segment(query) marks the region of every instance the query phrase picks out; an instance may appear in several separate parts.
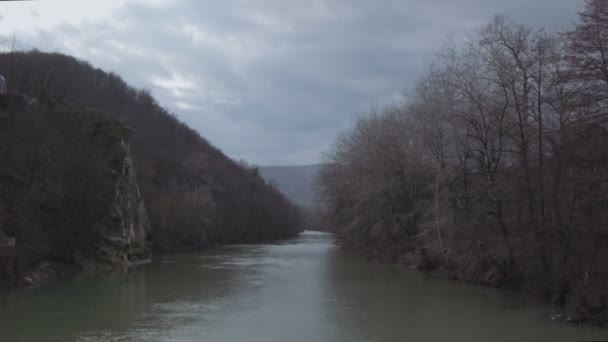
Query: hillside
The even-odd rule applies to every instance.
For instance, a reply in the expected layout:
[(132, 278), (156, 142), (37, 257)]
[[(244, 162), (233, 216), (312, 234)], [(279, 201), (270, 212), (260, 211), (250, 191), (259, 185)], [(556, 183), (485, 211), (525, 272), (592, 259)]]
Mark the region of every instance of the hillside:
[(131, 130), (123, 123), (94, 112), (68, 109), (48, 111), (38, 107), (14, 106), (20, 101), (14, 96), (1, 111), (4, 115), (0, 123), (0, 254), (0, 286), (31, 285), (51, 279), (58, 273), (78, 269), (105, 269), (118, 266), (123, 267), (147, 257), (146, 238), (149, 226), (145, 205), (141, 197), (134, 170), (131, 151)]
[[(4, 257), (0, 247), (0, 284), (22, 277), (25, 271), (38, 268), (50, 259), (74, 263), (80, 254), (106, 248), (97, 241), (117, 238), (104, 233), (124, 224), (121, 214), (146, 216), (145, 231), (136, 233), (145, 249), (160, 253), (200, 249), (211, 244), (264, 241), (292, 236), (302, 229), (299, 209), (263, 179), (256, 168), (235, 162), (158, 104), (148, 92), (130, 87), (118, 76), (95, 68), (70, 56), (31, 51), (0, 54), (0, 71), (9, 81), (9, 99), (19, 99), (19, 106), (8, 102), (2, 106), (0, 149), (2, 190), (0, 194), (0, 246), (9, 244), (17, 252), (16, 259)], [(147, 208), (147, 215), (135, 207), (128, 199), (134, 196)], [(120, 175), (128, 158), (126, 171), (132, 185), (120, 183)], [(121, 238), (130, 235), (135, 225), (127, 222)], [(115, 147), (128, 140), (128, 155)], [(131, 194), (121, 192), (133, 186)]]

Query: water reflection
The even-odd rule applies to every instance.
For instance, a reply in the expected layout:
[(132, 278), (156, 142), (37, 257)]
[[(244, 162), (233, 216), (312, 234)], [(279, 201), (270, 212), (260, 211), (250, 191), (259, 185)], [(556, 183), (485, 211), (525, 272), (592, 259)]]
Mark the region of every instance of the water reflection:
[(465, 285), (439, 279), (428, 275), (394, 266), (384, 266), (369, 262), (335, 249), (326, 259), (327, 293), (329, 297), (327, 309), (331, 314), (329, 318), (339, 327), (340, 335), (354, 341), (567, 341), (606, 339), (608, 331), (587, 327), (566, 327), (546, 319), (551, 309), (532, 299), (526, 299), (521, 294)]

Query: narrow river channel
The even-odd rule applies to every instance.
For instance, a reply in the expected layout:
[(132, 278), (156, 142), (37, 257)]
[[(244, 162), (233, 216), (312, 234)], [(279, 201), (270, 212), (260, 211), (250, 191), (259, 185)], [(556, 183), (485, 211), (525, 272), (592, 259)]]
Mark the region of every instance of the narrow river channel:
[(166, 256), (124, 274), (106, 274), (56, 282), (36, 289), (22, 290), (0, 295), (0, 341), (195, 341), (216, 342), (257, 341), (261, 342), (370, 341), (558, 341), (608, 340), (608, 330), (590, 327), (564, 326), (551, 321), (547, 317), (554, 309), (522, 298), (519, 294), (458, 284), (394, 266), (379, 265), (341, 251), (332, 241), (331, 235), (305, 231), (296, 239), (276, 244), (220, 247), (198, 255)]

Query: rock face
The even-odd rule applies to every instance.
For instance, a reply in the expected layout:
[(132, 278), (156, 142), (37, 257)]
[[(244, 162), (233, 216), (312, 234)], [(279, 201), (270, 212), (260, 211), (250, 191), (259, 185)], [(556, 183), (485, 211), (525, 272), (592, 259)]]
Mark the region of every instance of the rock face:
[(84, 109), (57, 111), (51, 117), (43, 112), (37, 113), (33, 108), (29, 113), (31, 121), (41, 120), (41, 126), (55, 125), (53, 144), (39, 144), (47, 157), (39, 167), (40, 173), (27, 175), (29, 143), (30, 122), (19, 122), (21, 115), (13, 115), (11, 120), (16, 120), (13, 125), (22, 129), (22, 135), (12, 135), (2, 134), (4, 126), (0, 125), (0, 146), (11, 146), (0, 151), (0, 177), (0, 287), (31, 286), (50, 281), (55, 278), (80, 272), (102, 271), (119, 268), (123, 269), (133, 264), (146, 260), (149, 254), (146, 242), (149, 226), (147, 212), (137, 181), (130, 144), (133, 131), (120, 121), (109, 119), (102, 114)]
[(48, 282), (59, 276), (83, 272), (90, 273), (115, 269), (124, 270), (130, 266), (145, 261), (149, 255), (146, 245), (146, 237), (149, 225), (145, 204), (139, 190), (130, 145), (131, 129), (125, 128), (123, 136), (120, 141), (118, 155), (122, 156), (119, 163), (115, 163), (118, 167), (111, 170), (115, 179), (113, 200), (108, 206), (108, 213), (106, 219), (99, 223), (100, 238), (95, 245), (87, 246), (91, 253), (85, 254), (79, 252), (69, 257), (73, 262), (68, 263), (51, 259), (42, 259), (37, 262), (35, 267), (29, 269), (25, 272), (20, 272), (17, 282), (17, 286), (33, 286)]
[(146, 208), (138, 186), (130, 145), (132, 130), (128, 129), (120, 144), (124, 156), (115, 187), (115, 194), (103, 235), (103, 241), (99, 249), (99, 258), (97, 264), (106, 264), (111, 267), (118, 266), (126, 267), (133, 263), (145, 260), (149, 255), (146, 245), (146, 237), (149, 227), (149, 223)]

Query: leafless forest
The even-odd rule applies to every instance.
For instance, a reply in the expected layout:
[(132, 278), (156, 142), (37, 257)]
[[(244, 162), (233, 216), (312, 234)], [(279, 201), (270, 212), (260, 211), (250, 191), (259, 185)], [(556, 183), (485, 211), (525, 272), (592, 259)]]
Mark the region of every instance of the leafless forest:
[(498, 16), (462, 42), (446, 46), (439, 51), (402, 105), (374, 108), (358, 120), (352, 130), (339, 138), (328, 158), (318, 184), (325, 210), (325, 225), (334, 230), (343, 245), (383, 261), (405, 263), (421, 269), (435, 270), (468, 282), (521, 289), (541, 295), (551, 302), (564, 305), (576, 313), (575, 318), (605, 324), (608, 319), (608, 99), (608, 1), (588, 0), (571, 32), (550, 34), (540, 29), (522, 26), (503, 16)]

